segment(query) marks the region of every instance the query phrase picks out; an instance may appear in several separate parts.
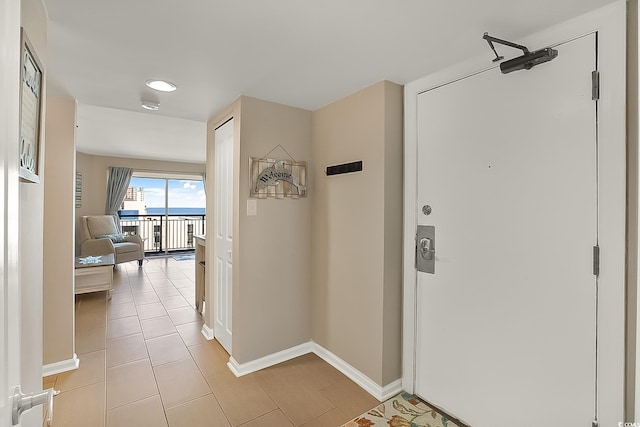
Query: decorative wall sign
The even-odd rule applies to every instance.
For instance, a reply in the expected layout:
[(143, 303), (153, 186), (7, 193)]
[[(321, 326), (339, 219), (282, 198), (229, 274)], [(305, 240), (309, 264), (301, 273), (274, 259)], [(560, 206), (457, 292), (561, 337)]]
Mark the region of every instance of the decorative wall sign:
[(250, 197), (265, 198), (270, 197), (281, 198), (288, 197), (293, 198), (306, 197), (306, 162), (298, 162), (294, 160), (278, 160), (270, 158), (249, 158), (250, 174)]
[(76, 172), (75, 185), (75, 207), (79, 209), (82, 205), (82, 173), (80, 172)]
[(42, 67), (31, 44), (22, 27), (21, 32), (21, 77), (20, 100), (20, 117), (19, 176), (26, 181), (38, 183), (40, 137), (41, 123), (42, 95), (43, 76)]

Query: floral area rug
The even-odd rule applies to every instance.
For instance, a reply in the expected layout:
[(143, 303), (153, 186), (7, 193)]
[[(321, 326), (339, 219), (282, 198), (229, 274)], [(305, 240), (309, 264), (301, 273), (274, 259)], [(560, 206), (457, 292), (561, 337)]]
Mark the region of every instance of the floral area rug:
[(407, 427), (462, 427), (450, 420), (448, 418), (432, 408), (415, 396), (407, 393), (402, 393), (388, 400), (366, 413), (343, 425), (342, 427), (370, 427), (374, 426)]

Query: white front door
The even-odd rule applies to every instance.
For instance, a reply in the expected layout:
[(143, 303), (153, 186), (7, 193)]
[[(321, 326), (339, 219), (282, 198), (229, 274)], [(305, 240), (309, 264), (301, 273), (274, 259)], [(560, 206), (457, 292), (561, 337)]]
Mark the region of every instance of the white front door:
[(232, 348), (232, 252), (233, 230), (233, 143), (234, 139), (233, 128), (233, 118), (215, 130), (215, 205), (214, 209), (215, 223), (215, 243), (214, 256), (215, 260), (214, 273), (214, 333), (215, 337), (230, 355)]
[(12, 411), (11, 390), (21, 382), (20, 351), (20, 312), (18, 260), (18, 207), (19, 203), (18, 172), (18, 117), (20, 69), (19, 59), (20, 33), (20, 0), (0, 0), (0, 65), (0, 126), (0, 205), (0, 233), (3, 243), (0, 248), (0, 427), (12, 427)]
[[(418, 95), (418, 224), (435, 226), (435, 274), (417, 273), (416, 393), (474, 427), (538, 426), (590, 426), (595, 415), (596, 389), (596, 339), (597, 279), (593, 273), (592, 253), (598, 239), (597, 205), (596, 104), (592, 99), (591, 75), (596, 66), (596, 36), (592, 34), (558, 46), (558, 58), (529, 70), (502, 75), (497, 67)], [(432, 212), (426, 216), (421, 209), (428, 204)]]

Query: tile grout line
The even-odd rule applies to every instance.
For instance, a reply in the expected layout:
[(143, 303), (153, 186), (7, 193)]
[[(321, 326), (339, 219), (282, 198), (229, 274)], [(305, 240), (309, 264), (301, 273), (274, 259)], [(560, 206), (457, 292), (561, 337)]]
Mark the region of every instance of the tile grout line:
[[(153, 365), (151, 361), (151, 355), (150, 355), (146, 337), (144, 334), (144, 330), (142, 330), (143, 340), (145, 345), (145, 347), (149, 356), (149, 363), (154, 377), (154, 381), (156, 386), (163, 410), (164, 416), (168, 426), (168, 421), (164, 401), (160, 392), (160, 388), (158, 382), (156, 372)], [(159, 298), (153, 286), (153, 282), (150, 281), (154, 294)], [(141, 330), (142, 328), (142, 323), (140, 319), (138, 313), (138, 318), (141, 325)], [(144, 266), (142, 267), (145, 272), (145, 276), (148, 278)], [(166, 312), (166, 307), (163, 306)], [(135, 297), (134, 300), (135, 302)], [(137, 312), (137, 307), (136, 310)]]
[(104, 357), (103, 375), (104, 381), (104, 397), (103, 402), (104, 412), (102, 416), (103, 425), (106, 427), (107, 419), (107, 366), (107, 355), (106, 344), (108, 333), (108, 309), (107, 305), (106, 292), (105, 293), (105, 299), (103, 300), (104, 310), (105, 320), (104, 318), (105, 330)]
[[(188, 352), (190, 357), (196, 366), (199, 372), (205, 380), (213, 398), (215, 399), (229, 425), (232, 426), (231, 421), (227, 412), (222, 405), (218, 397), (206, 379), (207, 377), (195, 359), (194, 360), (193, 354), (189, 348), (200, 344), (195, 344), (191, 346), (187, 345), (183, 337), (178, 333)], [(181, 406), (201, 398), (203, 396), (196, 398), (176, 406)], [(183, 298), (186, 298), (180, 288), (176, 288)], [(175, 288), (175, 284), (172, 279), (169, 279), (173, 285)], [(174, 327), (180, 326), (174, 324)], [(165, 415), (167, 409), (165, 407)], [(195, 322), (188, 322), (191, 323), (197, 323)], [(196, 322), (200, 324), (200, 321)], [(192, 306), (191, 308), (195, 310)]]
[(107, 305), (106, 292), (105, 293), (104, 305), (105, 321), (105, 331), (104, 354), (104, 399), (103, 403), (104, 407), (104, 411), (102, 419), (103, 419), (103, 425), (106, 427), (107, 425), (107, 366), (106, 368), (107, 362), (107, 352), (106, 345), (108, 333), (108, 309)]
[[(168, 426), (169, 425), (169, 421), (167, 412), (168, 408), (166, 407), (165, 402), (160, 392), (160, 388), (158, 382), (155, 366), (152, 365), (151, 362), (147, 341), (144, 337), (143, 333), (143, 339), (148, 353), (153, 375), (154, 375), (154, 379), (162, 407), (163, 413), (164, 418)], [(159, 300), (164, 309), (167, 314), (167, 316), (175, 329), (176, 326), (170, 316), (168, 316), (168, 310), (166, 306), (162, 301), (156, 291), (155, 287), (153, 287), (153, 282), (149, 281), (152, 283), (153, 292)], [(182, 337), (176, 329), (176, 332), (187, 349), (189, 356), (199, 370), (198, 366), (193, 359), (192, 355)], [(207, 383), (207, 386), (212, 395), (214, 394)], [(184, 404), (200, 398), (201, 397), (182, 403)], [(156, 366), (161, 366), (165, 364), (163, 364)], [(142, 321), (138, 318), (139, 322)], [(180, 359), (185, 361), (186, 359)], [(166, 363), (171, 363), (170, 361)], [(172, 285), (174, 288), (176, 287)], [(137, 306), (136, 311), (137, 313)], [(145, 273), (146, 275), (146, 270)], [(139, 318), (139, 313), (138, 316)], [(157, 316), (160, 317), (162, 316)], [(176, 405), (179, 406), (181, 405)], [(226, 418), (226, 413), (225, 416)]]

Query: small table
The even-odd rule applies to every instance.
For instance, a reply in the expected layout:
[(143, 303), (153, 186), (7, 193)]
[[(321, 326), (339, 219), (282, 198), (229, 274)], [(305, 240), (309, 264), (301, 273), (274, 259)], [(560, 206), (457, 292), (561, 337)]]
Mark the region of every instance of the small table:
[(81, 257), (75, 257), (75, 294), (80, 294), (99, 291), (107, 291), (107, 297), (111, 300), (113, 289), (113, 268), (115, 263), (113, 254), (106, 255)]

